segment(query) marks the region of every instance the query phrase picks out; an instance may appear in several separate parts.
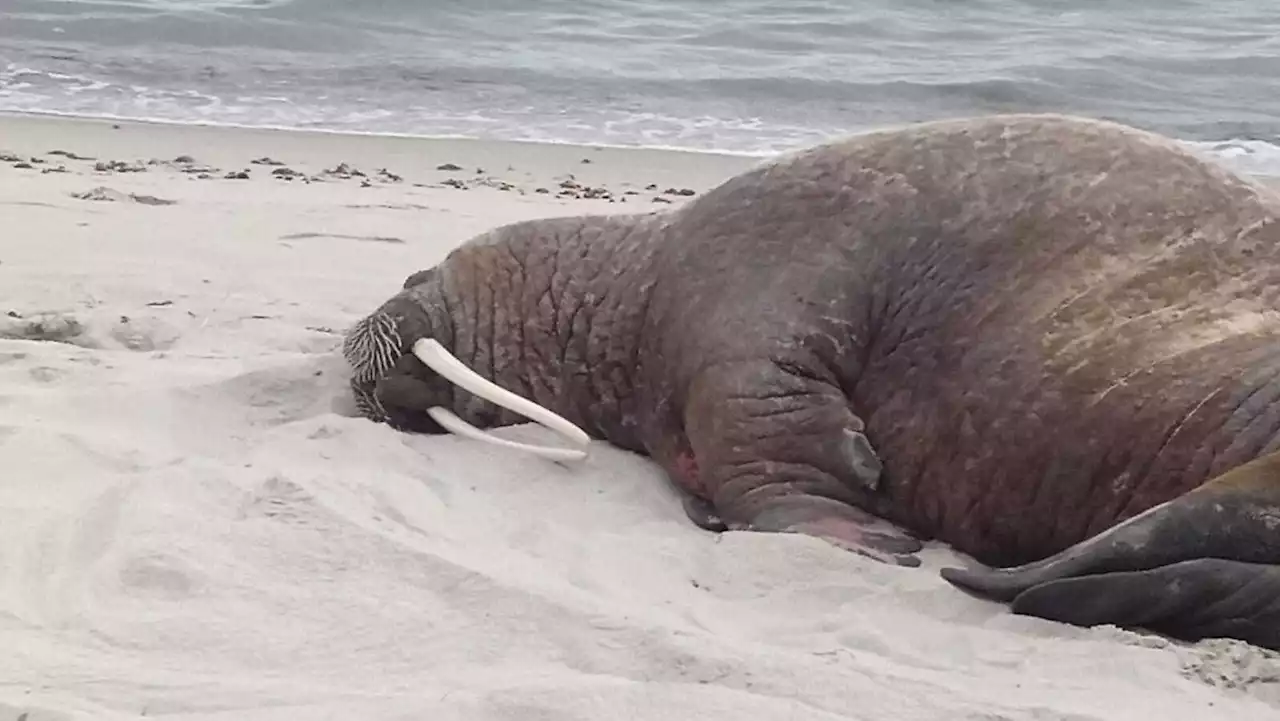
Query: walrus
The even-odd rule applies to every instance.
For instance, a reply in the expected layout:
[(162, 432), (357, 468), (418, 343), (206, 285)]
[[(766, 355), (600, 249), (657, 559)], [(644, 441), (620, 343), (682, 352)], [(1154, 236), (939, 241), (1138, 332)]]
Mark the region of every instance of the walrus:
[[(677, 208), (660, 212), (569, 216), (506, 224), (463, 243), (438, 264), (410, 275), (395, 295), (352, 327), (343, 344), (360, 413), (405, 432), (464, 432), (522, 422), (521, 414), (492, 401), (495, 387), (539, 405), (572, 430), (652, 458), (684, 493), (689, 517), (704, 528), (809, 534), (885, 562), (914, 566), (925, 539), (947, 543), (980, 564), (940, 571), (957, 588), (1010, 604), (1013, 612), (1081, 625), (1140, 627), (1182, 640), (1228, 636), (1273, 649), (1280, 646), (1280, 196), (1160, 135), (1113, 122), (1059, 115), (1000, 115), (929, 122), (863, 133), (792, 153), (737, 175)], [(430, 358), (450, 355), (491, 386), (479, 394), (456, 388)]]

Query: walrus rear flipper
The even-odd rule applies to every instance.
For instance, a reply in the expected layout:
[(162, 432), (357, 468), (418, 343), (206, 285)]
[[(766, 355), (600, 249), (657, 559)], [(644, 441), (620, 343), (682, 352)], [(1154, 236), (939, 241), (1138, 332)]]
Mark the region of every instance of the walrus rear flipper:
[(1140, 626), (1188, 641), (1209, 636), (1228, 636), (1280, 650), (1280, 452), (1237, 467), (1187, 494), (1155, 507), (1044, 560), (1011, 569), (942, 569), (942, 576), (955, 585), (985, 597), (1010, 602), (1013, 612), (1087, 626), (1102, 624)]
[(1151, 628), (1188, 641), (1221, 637), (1242, 639), (1259, 646), (1280, 650), (1280, 566), (1218, 559), (1195, 559), (1140, 572), (1120, 572), (1051, 581), (1028, 589), (1013, 599), (1012, 612), (1080, 626), (1108, 625)]

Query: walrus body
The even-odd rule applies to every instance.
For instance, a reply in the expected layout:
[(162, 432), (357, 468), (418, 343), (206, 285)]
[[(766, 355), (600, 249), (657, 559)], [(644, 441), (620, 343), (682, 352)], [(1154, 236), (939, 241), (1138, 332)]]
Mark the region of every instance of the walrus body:
[(1280, 647), (1280, 460), (1280, 323), (1280, 198), (1161, 137), (1111, 123), (1059, 116), (1000, 116), (919, 124), (824, 145), (749, 171), (667, 213), (532, 220), (498, 228), (464, 244), (436, 267), (412, 275), (402, 291), (354, 328), (346, 343), (355, 391), (366, 416), (409, 430), (438, 430), (423, 411), (437, 404), (482, 427), (523, 419), (453, 389), (407, 352), (415, 338), (434, 337), (476, 372), (563, 415), (596, 437), (652, 457), (691, 498), (690, 517), (734, 529), (809, 533), (870, 555), (911, 565), (919, 537), (938, 538), (986, 564), (1026, 568), (944, 572), (957, 585), (1013, 602), (1015, 610), (1072, 622), (1144, 625), (1186, 639), (1218, 634)]

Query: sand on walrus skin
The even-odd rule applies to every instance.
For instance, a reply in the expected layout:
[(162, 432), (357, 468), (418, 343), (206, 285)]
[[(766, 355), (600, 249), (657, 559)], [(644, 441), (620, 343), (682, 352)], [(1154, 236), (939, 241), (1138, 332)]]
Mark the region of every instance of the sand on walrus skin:
[[(958, 592), (935, 574), (950, 552), (930, 547), (922, 570), (882, 566), (802, 536), (703, 532), (691, 526), (652, 463), (597, 443), (586, 463), (567, 467), (461, 438), (409, 436), (349, 416), (337, 334), (395, 291), (409, 270), (429, 266), (469, 236), (499, 223), (568, 213), (648, 211), (673, 206), (760, 160), (708, 154), (134, 124), (15, 116), (0, 118), (0, 625), (0, 721), (65, 719), (452, 720), (598, 719), (1135, 720), (1275, 719), (1280, 712), (1280, 658), (1240, 643), (1211, 640), (1190, 646), (1112, 628), (1080, 629), (1022, 617)], [(498, 434), (553, 444), (540, 428), (519, 425)]]

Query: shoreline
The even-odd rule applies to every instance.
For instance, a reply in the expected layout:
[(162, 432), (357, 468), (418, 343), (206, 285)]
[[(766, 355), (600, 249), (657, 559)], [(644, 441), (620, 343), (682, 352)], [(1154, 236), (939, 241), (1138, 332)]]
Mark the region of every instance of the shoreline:
[(115, 124), (147, 125), (186, 128), (200, 128), (378, 138), (424, 141), (464, 141), (468, 142), (539, 146), (544, 145), (586, 149), (633, 150), (679, 154), (704, 155), (760, 161), (766, 160), (792, 151), (788, 150), (774, 152), (758, 151), (753, 152), (676, 146), (606, 143), (594, 143), (540, 139), (507, 139), (462, 135), (403, 133), (271, 125), (256, 125), (211, 121), (186, 121), (101, 114), (97, 115), (35, 110), (30, 111), (0, 110), (0, 118), (66, 120)]
[(567, 180), (581, 184), (586, 197), (612, 197), (623, 203), (628, 195), (645, 195), (659, 203), (700, 192), (730, 176), (764, 162), (759, 157), (674, 150), (463, 138), (426, 137), (140, 121), (116, 121), (97, 118), (19, 113), (0, 113), (0, 152), (23, 154), (54, 151), (93, 156), (72, 146), (78, 143), (111, 148), (112, 160), (140, 162), (186, 157), (251, 172), (250, 162), (265, 157), (288, 164), (294, 158), (336, 166), (359, 158), (363, 166), (377, 165), (407, 181), (432, 186), (448, 180), (457, 187), (486, 184), (539, 193), (539, 187), (556, 195), (566, 188), (556, 187)]
[[(907, 124), (912, 121), (892, 122), (851, 130), (779, 150), (763, 151), (740, 151), (712, 148), (619, 143), (567, 141), (544, 139), (507, 139), (458, 134), (420, 134), (269, 125), (252, 125), (212, 121), (187, 121), (123, 116), (78, 114), (53, 111), (28, 111), (0, 110), (0, 121), (45, 121), (163, 128), (173, 132), (185, 129), (263, 134), (308, 135), (341, 139), (364, 139), (440, 145), (475, 145), (496, 150), (505, 148), (518, 155), (550, 153), (553, 147), (568, 152), (639, 152), (677, 158), (683, 156), (695, 163), (703, 159), (741, 170), (779, 158), (822, 142)], [(1208, 151), (1204, 146), (1228, 141), (1201, 141), (1169, 137), (1203, 156), (1233, 171), (1272, 186), (1280, 187), (1280, 165), (1266, 172), (1248, 172), (1238, 162)]]

